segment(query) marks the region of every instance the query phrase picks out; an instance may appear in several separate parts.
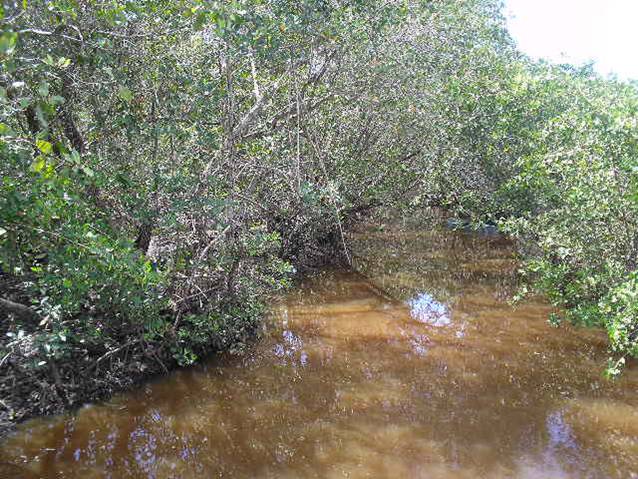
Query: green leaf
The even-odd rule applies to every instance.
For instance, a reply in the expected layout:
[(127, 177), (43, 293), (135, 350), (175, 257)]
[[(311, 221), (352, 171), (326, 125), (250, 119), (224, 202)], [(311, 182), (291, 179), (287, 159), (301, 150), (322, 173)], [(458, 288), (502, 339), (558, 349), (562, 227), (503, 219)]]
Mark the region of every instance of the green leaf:
[(1, 227), (0, 228), (0, 237), (5, 235), (7, 232), (7, 230)]
[(4, 32), (0, 37), (0, 54), (6, 55), (8, 56), (12, 55), (15, 49), (17, 42), (18, 37), (17, 33), (11, 32)]
[(53, 146), (50, 142), (43, 140), (38, 139), (37, 141), (36, 139), (36, 145), (39, 150), (44, 154), (49, 154), (53, 151)]
[(202, 12), (198, 14), (194, 23), (194, 29), (197, 31), (201, 30), (205, 24), (207, 20), (207, 18), (206, 14)]
[(34, 172), (39, 172), (43, 171), (46, 166), (46, 161), (44, 157), (40, 155), (38, 157), (37, 156), (31, 166)]
[(45, 128), (48, 127), (48, 122), (45, 113), (40, 105), (38, 104), (35, 109), (36, 111), (36, 116), (39, 121)]
[(71, 60), (68, 58), (60, 57), (62, 58), (58, 59), (57, 66), (60, 68), (64, 69), (68, 67), (71, 63)]
[(76, 150), (72, 149), (72, 150), (64, 155), (64, 158), (69, 160), (75, 164), (80, 166), (80, 163), (81, 159), (79, 154)]
[(133, 93), (131, 90), (126, 87), (123, 86), (119, 88), (119, 92), (118, 93), (121, 99), (125, 100), (123, 101), (130, 102), (133, 98)]
[(11, 137), (12, 137), (16, 136), (15, 132), (7, 125), (4, 123), (0, 123), (0, 137), (6, 136)]
[(38, 89), (38, 93), (43, 97), (45, 97), (49, 95), (49, 87), (48, 83), (44, 82), (43, 82), (39, 85)]

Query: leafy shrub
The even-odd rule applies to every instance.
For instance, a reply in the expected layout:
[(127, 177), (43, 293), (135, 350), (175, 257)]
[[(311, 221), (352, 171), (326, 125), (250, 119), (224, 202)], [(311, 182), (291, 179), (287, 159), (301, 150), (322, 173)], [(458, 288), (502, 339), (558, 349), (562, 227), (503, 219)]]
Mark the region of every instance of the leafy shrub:
[(604, 319), (604, 323), (608, 332), (612, 350), (617, 354), (617, 359), (610, 362), (607, 371), (609, 375), (616, 375), (620, 373), (628, 356), (638, 358), (638, 325), (636, 319), (638, 315), (638, 276), (634, 271), (627, 280), (611, 290), (600, 303), (599, 307)]

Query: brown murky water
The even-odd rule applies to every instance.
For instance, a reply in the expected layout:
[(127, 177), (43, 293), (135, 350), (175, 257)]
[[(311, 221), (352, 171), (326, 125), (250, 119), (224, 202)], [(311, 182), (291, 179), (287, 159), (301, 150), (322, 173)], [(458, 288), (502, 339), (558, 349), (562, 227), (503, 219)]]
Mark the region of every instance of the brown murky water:
[(207, 478), (212, 477), (307, 478), (579, 478), (638, 477), (638, 369), (629, 369), (619, 381), (611, 383), (600, 376), (607, 355), (602, 333), (569, 327), (553, 328), (545, 320), (550, 309), (541, 302), (530, 301), (513, 308), (506, 301), (514, 286), (510, 245), (496, 238), (483, 238), (448, 232), (399, 232), (367, 231), (355, 238), (358, 268), (366, 274), (325, 272), (276, 304), (264, 338), (245, 357), (214, 360), (202, 367), (181, 371), (130, 394), (122, 395), (105, 404), (85, 407), (73, 415), (28, 422), (0, 448), (4, 477), (89, 478)]

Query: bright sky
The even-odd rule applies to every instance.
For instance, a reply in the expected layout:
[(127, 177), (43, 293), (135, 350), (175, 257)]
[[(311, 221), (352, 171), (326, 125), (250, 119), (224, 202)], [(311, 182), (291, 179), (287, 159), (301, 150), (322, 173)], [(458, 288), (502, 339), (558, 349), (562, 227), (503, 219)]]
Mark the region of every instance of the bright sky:
[(559, 63), (572, 63), (578, 65), (593, 60), (597, 71), (604, 75), (615, 73), (622, 79), (638, 79), (638, 0), (505, 0), (509, 27), (510, 32), (523, 52), (535, 58), (543, 58)]

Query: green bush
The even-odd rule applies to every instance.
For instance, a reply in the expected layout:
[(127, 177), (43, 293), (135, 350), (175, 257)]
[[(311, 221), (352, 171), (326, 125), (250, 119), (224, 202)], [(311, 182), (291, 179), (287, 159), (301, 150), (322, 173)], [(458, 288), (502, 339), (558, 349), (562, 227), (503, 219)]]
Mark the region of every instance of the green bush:
[(617, 359), (610, 362), (607, 372), (611, 375), (619, 374), (626, 362), (628, 356), (638, 357), (638, 326), (636, 318), (638, 318), (638, 274), (634, 271), (627, 280), (614, 288), (601, 301), (599, 306), (609, 337), (612, 350), (617, 354)]

